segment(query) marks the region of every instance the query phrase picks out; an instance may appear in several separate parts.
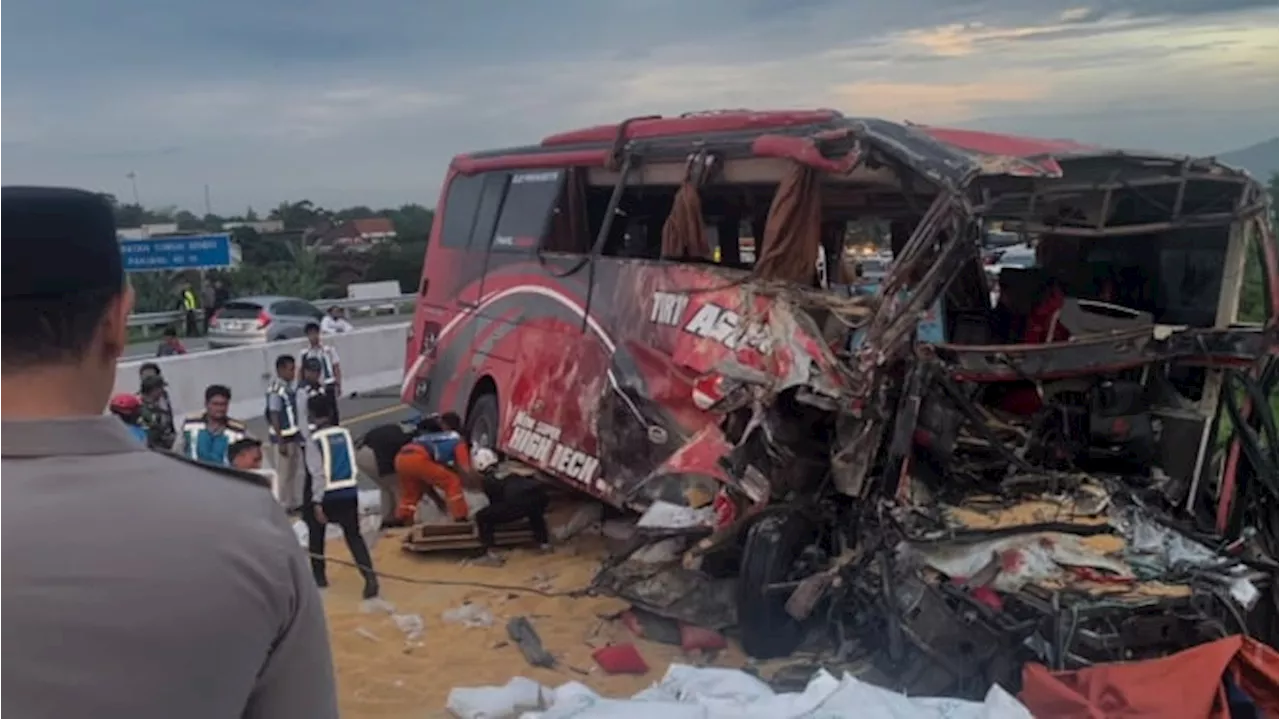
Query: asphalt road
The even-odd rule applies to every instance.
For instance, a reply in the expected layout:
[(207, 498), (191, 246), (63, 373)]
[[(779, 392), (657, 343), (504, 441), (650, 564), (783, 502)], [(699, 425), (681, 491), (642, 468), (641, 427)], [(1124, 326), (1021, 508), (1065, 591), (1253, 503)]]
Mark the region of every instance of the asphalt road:
[[(399, 401), (399, 387), (390, 387), (352, 397), (339, 399), (339, 413), (342, 425), (348, 429), (357, 440), (365, 433), (378, 425), (397, 422), (412, 416), (416, 413)], [(244, 418), (252, 436), (262, 439), (267, 437), (267, 426), (264, 418), (259, 416), (252, 418)], [(360, 486), (367, 489), (377, 488), (369, 479), (361, 475)]]
[[(383, 315), (349, 318), (353, 325), (358, 328), (407, 322), (411, 321), (412, 316), (408, 314), (398, 314), (396, 315)], [(159, 342), (158, 338), (130, 344), (126, 350), (123, 359), (138, 359), (155, 356)], [(196, 338), (181, 338), (189, 354), (208, 350), (207, 341), (201, 337)]]

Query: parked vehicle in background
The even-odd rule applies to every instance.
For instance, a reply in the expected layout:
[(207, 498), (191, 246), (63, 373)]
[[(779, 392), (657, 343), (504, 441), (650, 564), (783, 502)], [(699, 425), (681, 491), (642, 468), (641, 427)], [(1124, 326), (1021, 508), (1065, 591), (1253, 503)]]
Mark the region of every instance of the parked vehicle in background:
[(207, 339), (210, 348), (233, 347), (303, 337), (306, 323), (320, 321), (325, 314), (310, 302), (298, 298), (278, 296), (251, 296), (229, 301), (216, 312), (211, 320)]
[(999, 292), (999, 277), (1005, 269), (1020, 270), (1034, 267), (1036, 263), (1035, 249), (1025, 243), (987, 252), (984, 256), (984, 267), (991, 289), (990, 295), (992, 307), (998, 302)]
[[(922, 693), (963, 693), (1014, 680), (1024, 660), (1062, 668), (1166, 654), (1230, 628), (1274, 640), (1276, 543), (1275, 420), (1268, 397), (1275, 380), (1275, 257), (1261, 184), (1210, 159), (1121, 152), (1076, 143), (847, 118), (835, 112), (725, 112), (632, 120), (555, 135), (536, 146), (460, 155), (445, 177), (406, 354), (402, 399), (422, 411), (464, 413), (470, 440), (613, 506), (648, 513), (642, 540), (663, 541), (669, 566), (610, 561), (594, 585), (653, 613), (715, 629), (737, 624), (746, 653), (762, 658), (788, 654), (815, 629), (837, 647), (919, 679)], [(843, 242), (851, 223), (887, 224), (893, 259), (870, 297), (842, 281)], [(1001, 268), (1006, 294), (995, 309), (977, 240), (988, 219), (1037, 237), (1040, 265)], [(1190, 543), (1178, 526), (1195, 526), (1211, 559), (1196, 568), (1127, 564), (1138, 534), (1167, 531)], [(1267, 326), (1236, 322), (1245, 256), (1262, 257), (1270, 296)], [(1245, 602), (1223, 597), (1229, 560), (1210, 547), (1258, 557)], [(751, 227), (753, 257), (742, 252), (742, 227)], [(1111, 549), (1087, 548), (1104, 533)]]
[(871, 281), (878, 282), (886, 276), (892, 258), (877, 254), (860, 258), (857, 263), (859, 271), (858, 276), (864, 281)]

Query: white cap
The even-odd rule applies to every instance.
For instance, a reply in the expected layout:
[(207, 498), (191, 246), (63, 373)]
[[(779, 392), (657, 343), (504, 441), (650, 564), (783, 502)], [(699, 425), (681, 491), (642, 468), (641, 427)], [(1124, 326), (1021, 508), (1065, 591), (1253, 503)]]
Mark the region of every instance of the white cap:
[(497, 464), (498, 460), (497, 454), (491, 449), (482, 447), (475, 450), (472, 456), (472, 462), (473, 468), (477, 471), (482, 472)]

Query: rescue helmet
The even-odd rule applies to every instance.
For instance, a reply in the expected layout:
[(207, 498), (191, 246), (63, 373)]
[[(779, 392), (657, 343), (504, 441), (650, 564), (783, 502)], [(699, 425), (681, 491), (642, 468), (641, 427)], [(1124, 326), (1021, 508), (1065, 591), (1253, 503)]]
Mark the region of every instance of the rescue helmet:
[(109, 408), (111, 412), (119, 416), (129, 418), (135, 417), (140, 414), (142, 408), (141, 401), (136, 394), (121, 393), (112, 397), (109, 403)]
[(498, 456), (494, 450), (482, 447), (475, 450), (472, 456), (472, 464), (474, 469), (479, 472), (484, 472), (498, 463)]

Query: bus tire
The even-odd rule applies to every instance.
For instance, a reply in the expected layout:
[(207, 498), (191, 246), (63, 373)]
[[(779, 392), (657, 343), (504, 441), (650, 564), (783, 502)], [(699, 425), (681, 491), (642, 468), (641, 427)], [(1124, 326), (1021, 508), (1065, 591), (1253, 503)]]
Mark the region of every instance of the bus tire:
[(472, 403), (467, 415), (467, 437), (474, 448), (485, 447), (496, 450), (498, 441), (499, 423), (499, 408), (497, 395), (491, 392), (487, 392), (475, 398)]
[(759, 659), (777, 658), (791, 654), (804, 639), (805, 627), (786, 612), (787, 592), (766, 592), (763, 588), (770, 584), (788, 581), (791, 569), (803, 550), (817, 539), (817, 527), (807, 518), (796, 512), (768, 514), (755, 522), (748, 531), (744, 542), (739, 573), (737, 595), (738, 623), (743, 649), (749, 656)]

